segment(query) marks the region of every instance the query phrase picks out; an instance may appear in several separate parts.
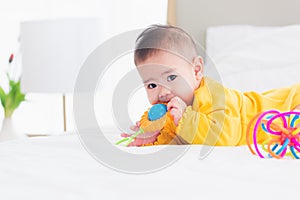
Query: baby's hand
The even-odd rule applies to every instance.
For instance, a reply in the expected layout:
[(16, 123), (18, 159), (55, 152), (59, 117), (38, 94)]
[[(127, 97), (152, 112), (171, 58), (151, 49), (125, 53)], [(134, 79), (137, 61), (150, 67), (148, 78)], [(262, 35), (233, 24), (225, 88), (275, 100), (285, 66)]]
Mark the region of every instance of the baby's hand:
[(177, 126), (179, 121), (181, 119), (186, 107), (187, 107), (186, 103), (180, 98), (178, 97), (174, 97), (168, 102), (167, 107), (168, 111), (170, 111), (170, 113), (173, 117), (175, 125)]
[[(137, 136), (128, 146), (141, 146), (147, 144), (154, 143), (156, 141), (158, 134), (159, 136), (160, 131), (155, 131), (157, 132), (148, 133), (144, 133)], [(131, 126), (130, 129), (135, 132), (139, 131), (140, 123), (141, 122), (137, 121), (135, 126)], [(121, 137), (129, 137), (134, 134), (132, 134), (123, 133), (122, 132)]]
[(294, 111), (299, 111), (300, 109), (300, 104), (296, 106), (293, 110)]

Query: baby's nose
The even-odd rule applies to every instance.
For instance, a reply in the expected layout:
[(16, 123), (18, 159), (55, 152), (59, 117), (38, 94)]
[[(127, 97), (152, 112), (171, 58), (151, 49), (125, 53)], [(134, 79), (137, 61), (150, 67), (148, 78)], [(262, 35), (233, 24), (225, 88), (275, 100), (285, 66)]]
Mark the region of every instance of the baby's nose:
[(161, 88), (161, 89), (159, 93), (159, 100), (162, 102), (167, 102), (169, 99), (171, 92), (171, 91), (166, 88), (162, 87)]

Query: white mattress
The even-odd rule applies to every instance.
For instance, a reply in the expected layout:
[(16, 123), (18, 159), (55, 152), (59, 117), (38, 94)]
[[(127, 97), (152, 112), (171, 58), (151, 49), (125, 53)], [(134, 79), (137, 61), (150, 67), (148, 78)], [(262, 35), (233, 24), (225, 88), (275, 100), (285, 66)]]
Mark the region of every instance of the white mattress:
[[(246, 146), (236, 147), (216, 147), (209, 156), (202, 160), (198, 159), (202, 145), (192, 145), (184, 156), (172, 165), (158, 172), (140, 175), (125, 174), (109, 169), (98, 162), (83, 148), (77, 135), (61, 136), (41, 137), (0, 143), (0, 198), (4, 200), (27, 199), (33, 200), (38, 199), (70, 199), (74, 200), (83, 199), (161, 199), (255, 199), (269, 198), (278, 199), (297, 197), (299, 188), (298, 184), (300, 162), (296, 160), (261, 159), (251, 154)], [(131, 147), (130, 151), (144, 152), (160, 147)], [(172, 146), (172, 148), (186, 148), (183, 146)], [(113, 136), (113, 141), (118, 137)]]

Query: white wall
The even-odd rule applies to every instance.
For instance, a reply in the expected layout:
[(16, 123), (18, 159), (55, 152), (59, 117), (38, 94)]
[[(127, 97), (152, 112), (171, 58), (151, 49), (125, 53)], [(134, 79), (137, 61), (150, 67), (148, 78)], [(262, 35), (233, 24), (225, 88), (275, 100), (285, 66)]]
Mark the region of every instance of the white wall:
[[(5, 84), (4, 74), (8, 64), (8, 58), (11, 52), (18, 55), (19, 47), (18, 39), (19, 33), (19, 22), (26, 20), (55, 19), (60, 18), (85, 17), (99, 17), (103, 19), (105, 29), (104, 36), (104, 40), (116, 34), (129, 30), (146, 27), (150, 24), (157, 23), (165, 23), (166, 19), (167, 5), (167, 0), (154, 0), (150, 1), (132, 0), (36, 0), (12, 0), (8, 1), (0, 0), (0, 25), (1, 29), (0, 46), (0, 83)], [(16, 130), (23, 133), (42, 134), (57, 133), (63, 131), (62, 104), (62, 98), (60, 94), (26, 94), (27, 101), (22, 103), (20, 107), (15, 112), (13, 118)], [(72, 113), (72, 94), (67, 95), (67, 130), (73, 130), (74, 128)], [(0, 111), (0, 119), (2, 122), (3, 116), (3, 110), (1, 106)], [(146, 94), (141, 91), (138, 91), (142, 96)], [(136, 114), (133, 118), (137, 118)]]

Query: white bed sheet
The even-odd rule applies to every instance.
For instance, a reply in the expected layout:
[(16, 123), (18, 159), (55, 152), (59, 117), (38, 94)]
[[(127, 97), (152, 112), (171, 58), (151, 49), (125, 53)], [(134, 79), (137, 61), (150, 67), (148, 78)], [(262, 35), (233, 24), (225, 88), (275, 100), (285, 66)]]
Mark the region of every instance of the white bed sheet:
[[(133, 175), (121, 173), (107, 168), (98, 162), (83, 148), (77, 135), (74, 135), (43, 137), (0, 143), (0, 198), (5, 200), (26, 199), (34, 200), (39, 199), (70, 199), (74, 200), (81, 199), (160, 199), (164, 198), (169, 199), (257, 199), (267, 198), (279, 199), (295, 197), (298, 193), (299, 166), (300, 162), (296, 160), (261, 159), (251, 154), (246, 146), (236, 147), (216, 147), (209, 156), (202, 160), (198, 159), (202, 145), (192, 145), (184, 156), (172, 165), (158, 172), (140, 175)], [(158, 148), (158, 146), (141, 148), (133, 147), (130, 151), (145, 152)], [(118, 139), (117, 135), (111, 135), (113, 141)], [(172, 146), (172, 148), (184, 148), (184, 146)]]

